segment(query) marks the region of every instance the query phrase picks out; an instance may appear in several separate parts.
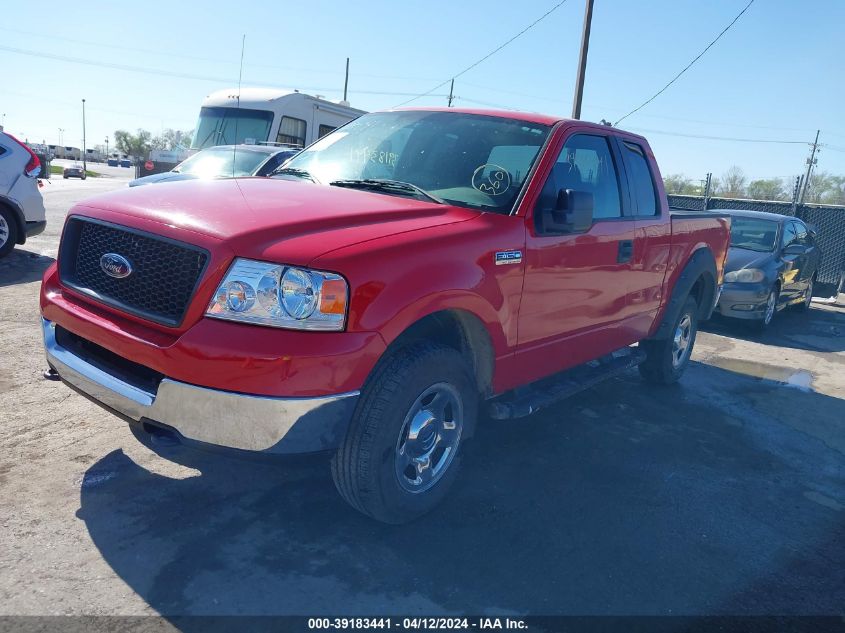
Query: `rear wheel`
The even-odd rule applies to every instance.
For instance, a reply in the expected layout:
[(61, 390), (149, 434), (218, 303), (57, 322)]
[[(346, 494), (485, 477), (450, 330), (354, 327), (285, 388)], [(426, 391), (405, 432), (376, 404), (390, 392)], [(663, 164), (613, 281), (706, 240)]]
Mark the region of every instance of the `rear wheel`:
[(688, 297), (676, 320), (671, 336), (665, 339), (644, 341), (639, 344), (646, 351), (646, 360), (638, 366), (642, 376), (648, 381), (663, 384), (670, 384), (676, 382), (681, 376), (688, 365), (697, 334), (698, 324), (698, 305), (692, 297)]
[(17, 224), (10, 210), (0, 206), (0, 258), (4, 257), (10, 253), (17, 241)]
[(462, 355), (452, 348), (430, 343), (418, 343), (396, 353), (378, 368), (365, 387), (346, 437), (332, 460), (332, 473), (335, 484), (342, 497), (357, 510), (380, 521), (393, 524), (405, 523), (430, 511), (444, 498), (454, 480), (459, 465), (461, 444), (474, 425), (477, 413), (477, 395), (468, 365)]

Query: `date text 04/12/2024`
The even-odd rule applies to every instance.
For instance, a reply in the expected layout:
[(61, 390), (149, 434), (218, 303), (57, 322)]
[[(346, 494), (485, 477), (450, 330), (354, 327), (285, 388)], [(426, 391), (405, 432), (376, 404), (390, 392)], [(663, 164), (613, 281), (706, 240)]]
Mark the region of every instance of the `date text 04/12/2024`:
[(308, 618), (308, 630), (352, 630), (357, 629), (410, 630), (521, 630), (528, 629), (525, 621), (520, 619), (492, 617), (466, 618), (428, 617), (391, 618), (386, 617), (358, 617), (354, 618)]

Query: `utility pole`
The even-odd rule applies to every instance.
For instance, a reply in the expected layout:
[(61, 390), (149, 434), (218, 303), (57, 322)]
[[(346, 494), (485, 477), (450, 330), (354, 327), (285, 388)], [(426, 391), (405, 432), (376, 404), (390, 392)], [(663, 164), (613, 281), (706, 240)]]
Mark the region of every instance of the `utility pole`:
[(712, 181), (712, 172), (707, 172), (706, 177), (703, 193), (703, 197), (704, 209), (702, 210), (707, 210), (708, 206)]
[(799, 204), (803, 204), (809, 184), (812, 169), (816, 162), (815, 155), (817, 151), (820, 131), (818, 129), (812, 148), (810, 156), (807, 160), (807, 168), (800, 198)]
[(83, 97), (82, 102), (82, 111), (83, 133), (82, 153), (83, 165), (83, 174), (85, 174), (87, 169), (87, 165), (86, 160), (87, 156), (86, 145), (86, 132), (85, 109), (85, 100)]
[(454, 82), (454, 78), (452, 78), (450, 88), (450, 92), (448, 98), (448, 107), (452, 107), (453, 97)]
[(105, 138), (106, 153), (105, 151), (105, 162), (109, 161), (108, 160), (109, 154), (108, 148), (109, 142), (109, 138), (107, 135)]
[(347, 103), (348, 78), (349, 80), (349, 68), (350, 58), (346, 57), (346, 66), (345, 77), (343, 97), (343, 101)]
[(59, 136), (59, 146), (63, 146), (63, 135), (64, 129), (62, 128), (58, 128)]
[(581, 45), (572, 114), (572, 119), (580, 119), (584, 84), (591, 25), (593, 6), (594, 0), (586, 0), (585, 14), (582, 35)]

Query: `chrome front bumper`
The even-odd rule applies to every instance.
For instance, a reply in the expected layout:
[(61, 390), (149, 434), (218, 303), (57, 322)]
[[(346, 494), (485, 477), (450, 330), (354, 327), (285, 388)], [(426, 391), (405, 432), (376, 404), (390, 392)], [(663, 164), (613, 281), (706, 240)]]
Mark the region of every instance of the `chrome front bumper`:
[(190, 440), (243, 450), (288, 453), (312, 452), (337, 447), (342, 440), (355, 406), (359, 391), (321, 397), (295, 398), (257, 396), (206, 388), (166, 378), (162, 379), (154, 394), (119, 379), (60, 345), (56, 339), (55, 324), (42, 318), (43, 337), (48, 364), (58, 373), (62, 380), (93, 400), (136, 422), (146, 421), (166, 425)]

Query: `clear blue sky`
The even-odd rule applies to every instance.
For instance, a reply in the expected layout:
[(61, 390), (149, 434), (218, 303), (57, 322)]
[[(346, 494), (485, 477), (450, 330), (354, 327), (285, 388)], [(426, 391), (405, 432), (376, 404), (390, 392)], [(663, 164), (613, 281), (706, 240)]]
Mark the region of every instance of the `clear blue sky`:
[[(466, 67), (545, 13), (557, 0), (527, 0), (521, 3), (479, 0), (269, 2), (170, 1), (124, 2), (88, 0), (53, 4), (5, 2), (0, 27), (0, 113), (7, 130), (35, 141), (58, 142), (58, 128), (65, 128), (64, 144), (81, 145), (81, 98), (87, 98), (87, 144), (93, 147), (116, 129), (193, 129), (201, 101), (208, 92), (237, 84), (241, 36), (247, 34), (243, 84), (297, 88), (337, 99), (342, 95), (344, 58), (351, 57), (350, 102), (366, 111), (391, 107), (409, 98), (396, 93), (422, 93)], [(751, 177), (790, 177), (802, 171), (809, 147), (801, 144), (771, 144), (686, 138), (664, 133), (810, 142), (819, 127), (822, 142), (841, 148), (822, 148), (818, 169), (845, 174), (845, 57), (842, 26), (845, 22), (845, 1), (757, 0), (732, 29), (668, 91), (621, 126), (647, 134), (665, 173), (682, 172), (697, 179), (738, 164)], [(730, 22), (748, 0), (596, 0), (582, 118), (615, 120), (657, 91)], [(569, 0), (540, 24), (456, 82), (457, 105), (488, 104), (567, 115), (571, 109), (584, 0)], [(181, 78), (94, 66), (10, 52), (9, 48), (203, 78)], [(445, 104), (444, 96), (419, 99), (414, 105)]]

